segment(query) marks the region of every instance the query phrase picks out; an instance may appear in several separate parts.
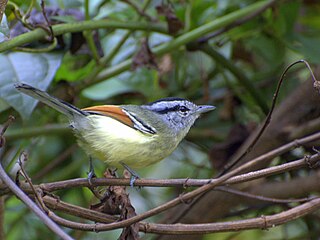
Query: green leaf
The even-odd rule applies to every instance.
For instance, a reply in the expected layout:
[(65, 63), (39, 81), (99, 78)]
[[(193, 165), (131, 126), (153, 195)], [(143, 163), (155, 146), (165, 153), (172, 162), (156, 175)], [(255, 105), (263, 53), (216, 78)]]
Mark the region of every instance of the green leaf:
[(84, 96), (90, 99), (95, 100), (104, 100), (120, 94), (132, 92), (137, 92), (142, 94), (147, 97), (148, 101), (152, 101), (164, 96), (164, 93), (160, 87), (158, 81), (158, 74), (156, 70), (152, 69), (143, 68), (139, 68), (134, 72), (126, 72), (116, 77), (111, 78), (101, 83), (95, 85), (86, 89), (82, 92)]
[(95, 85), (86, 89), (82, 92), (84, 96), (90, 99), (95, 100), (102, 100), (110, 98), (119, 94), (128, 93), (128, 92), (132, 92), (134, 89), (126, 83), (117, 77), (116, 77)]
[(38, 101), (17, 91), (14, 87), (14, 83), (21, 82), (26, 83), (43, 90), (47, 88), (51, 82), (60, 64), (63, 55), (60, 53), (46, 53), (36, 54), (16, 52), (5, 54), (0, 54), (0, 98), (19, 112), (21, 116), (25, 119), (30, 116)]
[(87, 58), (91, 57), (87, 55), (71, 55), (70, 53), (66, 53), (63, 58), (60, 66), (56, 73), (55, 80), (56, 81), (62, 81), (60, 80), (71, 82), (80, 81), (87, 77), (92, 71), (96, 65), (96, 61), (89, 61), (91, 60)]

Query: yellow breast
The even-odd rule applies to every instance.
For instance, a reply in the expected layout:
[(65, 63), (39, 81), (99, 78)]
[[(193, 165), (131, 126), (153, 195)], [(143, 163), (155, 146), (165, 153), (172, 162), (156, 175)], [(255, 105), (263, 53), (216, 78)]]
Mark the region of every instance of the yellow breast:
[(145, 134), (118, 121), (110, 117), (95, 115), (91, 115), (87, 117), (88, 122), (79, 124), (82, 127), (75, 127), (79, 130), (76, 134), (79, 138), (79, 145), (90, 155), (106, 162), (109, 166), (119, 167), (121, 166), (120, 162), (124, 163), (130, 167), (135, 168), (143, 167), (159, 161), (171, 154), (176, 147), (173, 140), (167, 139), (164, 145), (162, 141), (161, 142), (158, 134)]

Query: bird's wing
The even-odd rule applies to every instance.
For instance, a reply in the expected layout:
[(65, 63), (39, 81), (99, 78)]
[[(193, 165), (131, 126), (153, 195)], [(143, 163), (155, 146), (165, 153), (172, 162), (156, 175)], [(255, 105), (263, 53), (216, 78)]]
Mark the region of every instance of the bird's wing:
[(83, 109), (81, 110), (90, 114), (97, 114), (106, 116), (114, 118), (114, 119), (119, 121), (126, 125), (146, 134), (156, 134), (156, 129), (140, 119), (139, 117), (132, 113), (128, 110), (114, 105), (103, 105), (99, 106), (94, 106)]
[(133, 122), (127, 114), (123, 110), (121, 107), (113, 105), (103, 105), (99, 106), (95, 106), (82, 109), (82, 111), (88, 112), (90, 114), (96, 114), (103, 115), (114, 118), (115, 119), (131, 127), (134, 127), (134, 123)]

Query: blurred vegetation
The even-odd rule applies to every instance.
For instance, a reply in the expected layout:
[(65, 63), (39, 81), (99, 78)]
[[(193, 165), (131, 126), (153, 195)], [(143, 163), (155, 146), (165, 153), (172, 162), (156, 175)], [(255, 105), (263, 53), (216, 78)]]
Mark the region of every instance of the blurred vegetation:
[[(20, 22), (26, 23), (30, 28), (48, 28), (48, 24), (44, 21), (39, 1), (8, 1), (0, 30), (0, 122), (4, 122), (10, 114), (15, 115), (17, 119), (7, 132), (7, 147), (2, 153), (2, 160), (9, 172), (21, 150), (28, 152), (29, 158), (26, 169), (35, 184), (87, 176), (88, 158), (80, 148), (74, 146), (75, 140), (69, 129), (65, 127), (66, 119), (58, 113), (41, 104), (36, 108), (35, 100), (19, 95), (13, 88), (13, 82), (21, 81), (47, 90), (54, 95), (79, 107), (102, 104), (141, 104), (161, 98), (171, 96), (183, 97), (200, 104), (211, 104), (218, 107), (215, 111), (204, 116), (196, 124), (180, 147), (169, 157), (160, 163), (139, 171), (140, 175), (147, 178), (209, 178), (215, 174), (207, 154), (213, 145), (224, 143), (233, 126), (242, 124), (247, 130), (246, 136), (265, 118), (278, 80), (286, 66), (296, 60), (305, 59), (315, 68), (320, 62), (320, 5), (318, 1), (306, 0), (280, 1), (248, 21), (239, 21), (258, 11), (267, 1), (242, 0), (238, 1), (158, 1), (154, 0), (104, 1), (73, 1), (55, 0), (45, 1), (49, 21), (53, 26), (53, 30), (62, 33), (53, 44), (49, 39), (41, 41)], [(16, 197), (8, 196), (5, 200), (5, 239), (37, 239), (41, 236), (57, 239), (48, 234), (48, 230)], [(308, 219), (296, 221), (268, 231), (255, 230), (236, 234), (208, 234), (202, 239), (297, 239), (308, 235)], [(132, 201), (138, 214), (179, 194), (181, 189), (165, 189), (145, 188), (140, 191), (130, 190)], [(286, 78), (286, 82), (280, 93), (280, 102), (302, 82), (308, 79), (308, 71), (301, 65), (292, 70)], [(59, 192), (60, 199), (86, 207), (95, 201), (91, 193), (86, 188)], [(103, 233), (86, 233), (67, 230), (75, 239), (113, 239), (119, 235), (119, 231)], [(93, 161), (100, 177), (106, 166), (97, 161)], [(15, 35), (23, 41), (24, 45), (15, 45)], [(236, 21), (240, 22), (229, 29), (222, 30)], [(66, 28), (58, 27), (57, 23), (70, 24)], [(79, 25), (81, 20), (87, 20), (89, 25)], [(67, 151), (66, 157), (59, 161), (59, 156)], [(24, 17), (28, 11), (30, 18)], [(28, 49), (36, 50), (31, 54)], [(256, 214), (267, 214), (261, 211)], [(53, 168), (47, 169), (48, 164)]]

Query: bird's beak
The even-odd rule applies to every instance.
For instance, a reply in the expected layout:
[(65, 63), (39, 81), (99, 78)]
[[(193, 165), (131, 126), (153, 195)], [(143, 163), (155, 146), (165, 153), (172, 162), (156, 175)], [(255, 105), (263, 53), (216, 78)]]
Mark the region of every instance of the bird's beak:
[(200, 107), (199, 105), (195, 112), (196, 114), (200, 114), (210, 111), (214, 110), (216, 108), (215, 106), (207, 105), (201, 105)]

